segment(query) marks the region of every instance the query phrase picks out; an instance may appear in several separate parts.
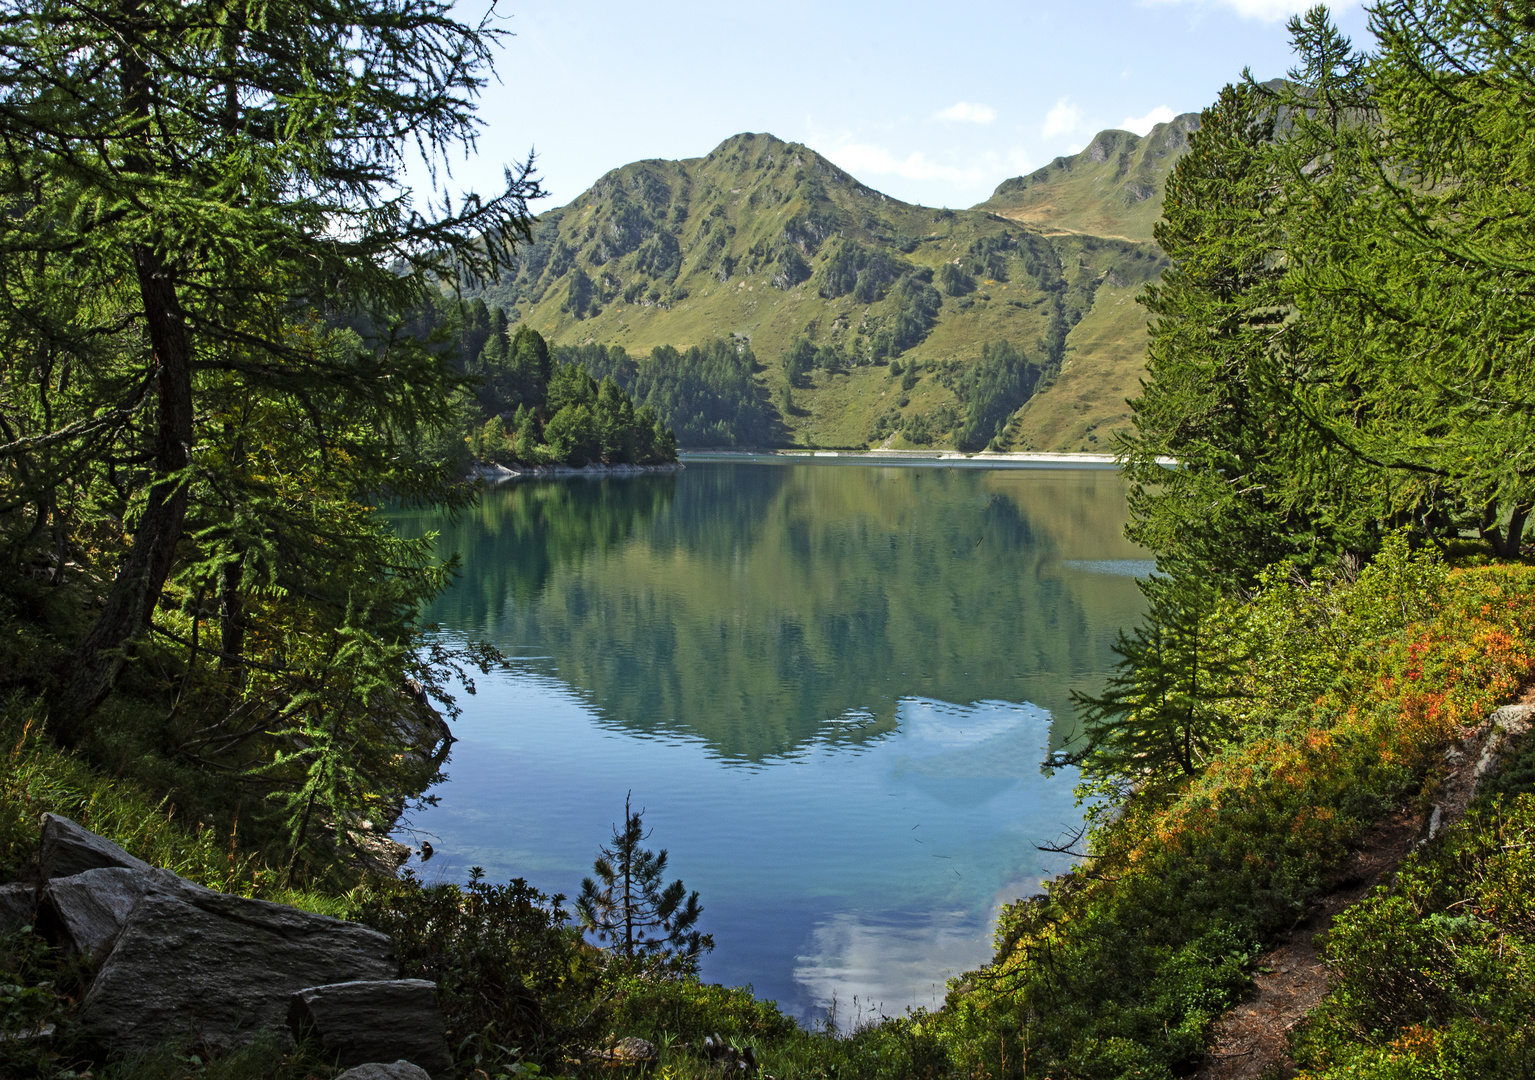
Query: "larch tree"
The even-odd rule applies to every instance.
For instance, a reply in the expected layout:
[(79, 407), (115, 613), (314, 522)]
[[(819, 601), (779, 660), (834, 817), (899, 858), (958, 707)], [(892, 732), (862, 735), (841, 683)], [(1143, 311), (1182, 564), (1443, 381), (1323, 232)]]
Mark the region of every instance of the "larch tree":
[[(15, 538), (49, 528), (72, 533), (104, 582), (105, 596), (60, 674), (50, 710), (55, 734), (74, 742), (151, 620), (179, 559), (206, 563), (222, 615), (219, 651), (229, 667), (242, 663), (250, 545), (261, 541), (296, 553), (330, 541), (344, 548), (349, 521), (295, 523), (309, 496), (278, 497), (277, 443), (305, 449), (311, 474), (344, 498), (385, 490), (403, 498), (441, 494), (443, 476), (410, 451), (412, 435), (444, 417), (457, 378), (435, 350), (394, 332), (439, 281), (494, 274), (529, 228), (528, 201), (540, 194), (529, 164), (506, 172), (504, 189), (491, 197), (446, 195), (448, 157), (475, 146), (475, 110), (501, 31), (456, 21), (450, 4), (432, 0), (332, 0), (252, 3), (241, 0), (2, 0), (0, 10), (0, 328), (5, 338), (0, 404), (4, 505)], [(405, 185), (412, 156), (425, 163), (443, 193), (432, 206)], [(342, 317), (380, 329), (373, 341), (333, 332)], [(186, 541), (191, 518), (203, 532), (191, 554)], [(76, 493), (72, 519), (60, 502), (63, 490)]]

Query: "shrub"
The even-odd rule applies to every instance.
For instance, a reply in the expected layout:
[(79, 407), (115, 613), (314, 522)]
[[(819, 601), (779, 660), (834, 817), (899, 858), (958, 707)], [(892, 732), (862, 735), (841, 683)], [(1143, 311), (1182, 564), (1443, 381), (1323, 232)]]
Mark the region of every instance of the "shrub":
[(607, 1017), (601, 990), (602, 962), (600, 951), (584, 943), (561, 906), (564, 897), (544, 895), (517, 878), (505, 885), (489, 885), (476, 867), (466, 888), (450, 884), (424, 885), (408, 872), (399, 880), (379, 884), (357, 897), (350, 915), (386, 933), (394, 940), (405, 977), (436, 981), (451, 1044), (461, 1060), (507, 1064), (526, 1060), (548, 1068), (565, 1054), (593, 1044)]

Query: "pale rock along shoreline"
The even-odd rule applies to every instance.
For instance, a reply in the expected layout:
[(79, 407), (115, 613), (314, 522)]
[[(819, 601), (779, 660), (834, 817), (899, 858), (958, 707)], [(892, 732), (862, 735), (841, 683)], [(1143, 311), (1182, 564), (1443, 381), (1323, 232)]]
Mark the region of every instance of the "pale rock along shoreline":
[(595, 463), (579, 468), (567, 466), (537, 466), (515, 469), (496, 464), (485, 464), (477, 463), (469, 467), (465, 478), (471, 481), (482, 480), (488, 483), (497, 483), (520, 478), (575, 477), (600, 478), (672, 472), (684, 469), (681, 461), (656, 465), (606, 464)]

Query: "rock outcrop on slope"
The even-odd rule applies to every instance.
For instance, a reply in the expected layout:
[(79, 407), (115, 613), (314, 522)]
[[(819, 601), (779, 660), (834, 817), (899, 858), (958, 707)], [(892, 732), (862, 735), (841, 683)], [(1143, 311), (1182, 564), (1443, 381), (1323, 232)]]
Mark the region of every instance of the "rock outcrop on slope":
[(343, 1066), (375, 1065), (388, 1071), (406, 1063), (441, 1078), (453, 1070), (433, 982), (402, 979), (389, 937), (367, 927), (279, 904), (216, 892), (144, 862), (66, 818), (49, 814), (43, 817), (38, 889), (26, 884), (0, 885), (0, 931), (29, 923), (53, 945), (87, 960), (92, 976), (76, 1017), (85, 1036), (109, 1051), (132, 1051), (179, 1045), (227, 1051), (270, 1031), (280, 1044), (292, 1045), (296, 1038), (317, 1038), (327, 1055)]

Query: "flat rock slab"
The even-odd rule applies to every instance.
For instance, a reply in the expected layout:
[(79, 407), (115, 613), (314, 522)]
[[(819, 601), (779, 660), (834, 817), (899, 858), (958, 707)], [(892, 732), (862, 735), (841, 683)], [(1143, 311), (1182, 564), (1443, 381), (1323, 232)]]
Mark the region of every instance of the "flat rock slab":
[(216, 893), (190, 886), (174, 893), (157, 889), (147, 892), (134, 908), (80, 1006), (78, 1018), (85, 1035), (121, 1050), (147, 1049), (178, 1041), (203, 1043), (218, 1051), (241, 1045), (263, 1029), (276, 1029), (286, 1039), (285, 1021), (291, 995), (298, 990), (334, 982), (392, 979), (399, 971), (388, 936), (360, 925), (304, 912), (287, 906)]
[(68, 877), (88, 870), (115, 867), (151, 872), (153, 867), (134, 857), (114, 843), (89, 831), (67, 818), (46, 812), (42, 817), (41, 846), (39, 858), (41, 874), (45, 881), (58, 877)]
[(334, 1080), (432, 1080), (426, 1071), (406, 1060), (400, 1060), (391, 1064), (367, 1063), (349, 1069), (337, 1076)]
[(0, 934), (12, 932), (33, 925), (37, 901), (36, 890), (29, 885), (21, 884), (0, 885)]
[(452, 1073), (453, 1062), (448, 1051), (444, 1019), (437, 1003), (435, 984), (423, 979), (376, 981), (352, 981), (308, 987), (292, 994), (288, 1015), (289, 1028), (298, 1039), (312, 1033), (319, 1040), (327, 1057), (335, 1058), (343, 1066), (360, 1065), (386, 1058), (400, 1058), (419, 1066), (435, 1077), (445, 1077)]

